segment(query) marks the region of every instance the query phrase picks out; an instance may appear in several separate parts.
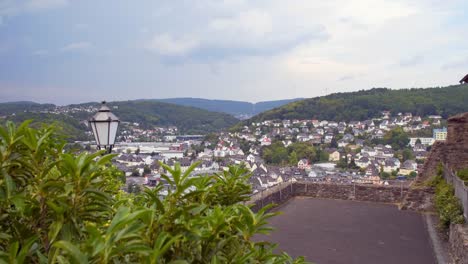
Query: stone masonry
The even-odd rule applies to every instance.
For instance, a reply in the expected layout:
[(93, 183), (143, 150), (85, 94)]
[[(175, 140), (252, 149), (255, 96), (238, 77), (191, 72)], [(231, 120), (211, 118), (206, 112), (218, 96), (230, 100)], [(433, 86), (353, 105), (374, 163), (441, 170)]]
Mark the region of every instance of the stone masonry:
[(275, 191), (261, 196), (257, 196), (249, 202), (253, 205), (252, 209), (256, 211), (269, 204), (274, 204), (278, 205), (282, 204), (286, 201), (295, 196), (303, 196), (328, 199), (349, 200), (388, 203), (400, 203), (408, 191), (408, 187), (404, 186), (384, 186), (357, 184), (335, 184), (308, 182), (296, 182), (283, 185)]
[(401, 206), (402, 209), (408, 209), (420, 211), (428, 211), (432, 210), (432, 196), (433, 191), (430, 187), (425, 187), (424, 183), (432, 177), (436, 175), (437, 168), (439, 164), (443, 164), (445, 168), (452, 171), (456, 171), (462, 168), (468, 168), (468, 113), (462, 113), (448, 119), (448, 131), (447, 140), (444, 142), (437, 142), (433, 145), (430, 153), (412, 188), (405, 198)]
[(436, 142), (433, 146), (430, 154), (424, 165), (422, 170), (419, 175), (417, 181), (421, 183), (425, 181), (435, 174), (438, 164), (441, 163), (445, 164), (447, 168), (455, 171), (464, 168), (468, 168), (468, 113), (462, 113), (448, 119), (448, 131), (447, 140), (444, 142)]

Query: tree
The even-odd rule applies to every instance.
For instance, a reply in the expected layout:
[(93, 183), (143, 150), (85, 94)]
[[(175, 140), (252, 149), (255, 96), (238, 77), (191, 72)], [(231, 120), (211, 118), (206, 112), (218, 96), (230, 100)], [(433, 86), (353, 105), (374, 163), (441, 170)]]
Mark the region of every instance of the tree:
[(412, 150), (408, 148), (404, 148), (406, 149), (403, 149), (402, 154), (402, 160), (404, 161), (409, 160), (413, 160), (415, 157)]
[(385, 134), (384, 139), (383, 139), (385, 144), (387, 144), (391, 145), (394, 150), (397, 150), (405, 148), (408, 144), (410, 140), (406, 132), (400, 127), (396, 127)]
[(288, 148), (290, 152), (294, 151), (297, 155), (298, 159), (309, 159), (307, 160), (312, 161), (316, 160), (317, 153), (313, 145), (303, 142), (298, 142), (291, 144)]
[(382, 171), (380, 174), (380, 178), (384, 180), (386, 180), (390, 178), (391, 174), (387, 172)]
[(290, 154), (289, 159), (289, 164), (293, 166), (296, 166), (298, 163), (298, 159), (297, 155), (295, 151), (294, 151)]
[(255, 213), (245, 203), (249, 198), (250, 190), (248, 182), (249, 172), (234, 165), (221, 175), (189, 177), (198, 164), (194, 164), (183, 173), (178, 162), (174, 168), (161, 164), (168, 173), (162, 175), (168, 186), (165, 199), (160, 196), (166, 186), (161, 183), (152, 189), (144, 188), (140, 194), (128, 194), (121, 191), (122, 184), (118, 179), (122, 174), (111, 165), (111, 159), (116, 155), (103, 155), (104, 151), (72, 155), (63, 151), (64, 144), (51, 128), (36, 130), (29, 127), (27, 122), (18, 127), (8, 122), (5, 128), (0, 127), (0, 198), (0, 262), (5, 263), (230, 263), (304, 263), (303, 258), (293, 259), (286, 254), (273, 252), (274, 245), (267, 242), (251, 240), (255, 235), (268, 233), (270, 229), (266, 222), (277, 213), (267, 213), (268, 206)]
[(240, 144), (240, 148), (246, 155), (249, 152), (250, 148), (250, 144), (247, 140), (243, 139), (242, 138), (239, 142)]
[(413, 171), (412, 170), (409, 174), (410, 179), (411, 178), (415, 178), (417, 176), (417, 172)]
[(141, 176), (139, 170), (136, 168), (132, 171), (131, 176), (137, 177)]
[(126, 154), (130, 154), (131, 153), (131, 149), (126, 149)]
[(359, 168), (356, 164), (354, 158), (351, 158), (351, 160), (348, 166), (348, 168), (353, 169), (359, 169)]
[(337, 167), (343, 169), (349, 168), (348, 167), (348, 158), (346, 154), (340, 159), (341, 160), (337, 163)]
[(134, 182), (129, 182), (131, 183), (128, 183), (127, 187), (128, 193), (137, 194), (141, 193), (141, 188), (138, 184)]
[(135, 150), (135, 154), (138, 155), (140, 154), (140, 148), (138, 148)]
[(284, 147), (283, 143), (279, 141), (275, 141), (277, 142), (274, 142), (269, 146), (263, 148), (262, 151), (262, 157), (267, 163), (274, 164), (287, 164), (289, 161), (289, 154), (288, 149)]
[(143, 170), (143, 175), (146, 175), (151, 174), (152, 171), (151, 170), (149, 167), (149, 166), (146, 165)]
[(416, 144), (422, 144), (421, 140), (422, 139), (418, 138), (415, 143)]

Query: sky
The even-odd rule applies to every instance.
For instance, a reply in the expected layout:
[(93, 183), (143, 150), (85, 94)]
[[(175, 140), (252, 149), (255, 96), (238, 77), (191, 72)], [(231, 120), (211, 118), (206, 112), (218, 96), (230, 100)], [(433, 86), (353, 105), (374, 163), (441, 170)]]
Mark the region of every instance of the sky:
[(253, 102), (303, 97), (307, 98), (338, 92), (354, 91), (376, 87), (401, 88), (445, 86), (457, 83), (468, 71), (468, 0), (329, 0), (325, 1), (307, 0), (136, 0), (0, 0), (0, 102), (25, 100), (60, 105), (92, 101), (184, 97), (237, 100)]

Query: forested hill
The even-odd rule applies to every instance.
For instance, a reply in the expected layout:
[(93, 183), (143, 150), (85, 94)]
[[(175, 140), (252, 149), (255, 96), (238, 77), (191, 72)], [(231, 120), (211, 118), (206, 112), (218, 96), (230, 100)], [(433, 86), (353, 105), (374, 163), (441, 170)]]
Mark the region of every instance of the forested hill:
[(173, 125), (178, 127), (183, 133), (203, 133), (217, 131), (231, 126), (240, 121), (229, 114), (223, 113), (213, 112), (198, 108), (154, 101), (125, 101), (123, 102), (113, 102), (108, 104), (111, 106), (116, 106), (119, 108), (111, 110), (122, 120), (132, 122), (137, 122), (144, 126), (164, 126)]
[[(124, 122), (139, 123), (142, 128), (150, 128), (154, 126), (176, 126), (181, 133), (203, 134), (220, 130), (233, 126), (240, 121), (229, 114), (223, 113), (211, 112), (203, 109), (153, 101), (122, 101), (107, 103), (114, 113)], [(99, 103), (92, 103), (78, 104), (59, 107), (52, 105), (42, 105), (30, 102), (15, 102), (13, 103), (0, 103), (0, 122), (7, 120), (11, 120), (17, 123), (30, 119), (34, 119), (34, 124), (38, 125), (42, 123), (48, 124), (55, 123), (59, 127), (68, 135), (71, 140), (82, 140), (87, 138), (84, 132), (88, 129), (81, 122), (89, 119), (94, 113), (88, 111), (90, 107), (94, 107), (96, 112), (99, 107)]]
[(51, 110), (55, 109), (55, 105), (51, 104), (41, 104), (33, 102), (27, 101), (16, 101), (18, 102), (14, 102), (0, 103), (0, 115), (5, 115), (22, 112), (41, 111), (47, 110)]
[(221, 100), (215, 100), (196, 98), (171, 98), (169, 99), (153, 99), (156, 101), (176, 104), (180, 105), (196, 107), (210, 111), (227, 113), (237, 117), (246, 116), (252, 116), (260, 113), (286, 104), (292, 102), (303, 99), (302, 98), (260, 102), (256, 103), (245, 102), (243, 101)]
[(381, 112), (387, 110), (393, 113), (404, 112), (410, 112), (414, 114), (423, 116), (437, 114), (446, 117), (462, 112), (468, 112), (468, 85), (457, 85), (453, 86), (438, 88), (423, 88), (403, 89), (395, 90), (383, 88), (377, 88), (355, 92), (343, 93), (337, 93), (326, 96), (307, 99), (291, 103), (284, 106), (267, 111), (256, 116), (245, 122), (279, 119), (313, 119), (343, 121), (360, 120), (381, 116)]

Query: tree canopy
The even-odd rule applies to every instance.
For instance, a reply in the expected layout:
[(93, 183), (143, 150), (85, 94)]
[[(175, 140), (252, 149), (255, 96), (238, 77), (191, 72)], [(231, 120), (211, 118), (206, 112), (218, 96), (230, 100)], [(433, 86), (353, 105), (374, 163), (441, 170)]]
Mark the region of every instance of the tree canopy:
[[(192, 178), (190, 174), (197, 164), (183, 172), (178, 164), (173, 168), (162, 164), (168, 173), (162, 175), (168, 185), (159, 184), (153, 189), (146, 188), (136, 195), (126, 193), (121, 190), (123, 173), (111, 165), (112, 155), (106, 155), (102, 152), (73, 155), (63, 151), (64, 143), (51, 127), (35, 130), (27, 122), (17, 127), (10, 123), (0, 129), (0, 227), (0, 262), (7, 263), (245, 263), (304, 263), (303, 258), (293, 259), (285, 253), (273, 253), (274, 245), (264, 241), (256, 242), (251, 239), (256, 234), (263, 234), (270, 231), (266, 221), (276, 213), (267, 213), (267, 206), (256, 213), (243, 203), (249, 199), (250, 189), (248, 182), (249, 172), (240, 167), (232, 167), (222, 174)], [(162, 199), (163, 188), (167, 195)]]
[(312, 119), (342, 121), (361, 120), (380, 117), (382, 111), (390, 111), (394, 114), (408, 112), (422, 116), (438, 114), (445, 118), (458, 113), (468, 111), (468, 85), (457, 85), (453, 86), (438, 88), (412, 89), (401, 89), (395, 90), (383, 88), (377, 88), (346, 93), (337, 93), (326, 96), (312, 98), (294, 102), (288, 104), (260, 114), (243, 123), (248, 124), (265, 120), (280, 119)]
[(315, 147), (311, 144), (306, 142), (296, 142), (286, 147), (284, 145), (281, 141), (275, 141), (269, 146), (262, 148), (262, 157), (267, 163), (284, 165), (288, 164), (293, 165), (297, 165), (297, 162), (302, 159), (306, 159), (310, 162), (328, 161), (328, 154), (324, 151)]

